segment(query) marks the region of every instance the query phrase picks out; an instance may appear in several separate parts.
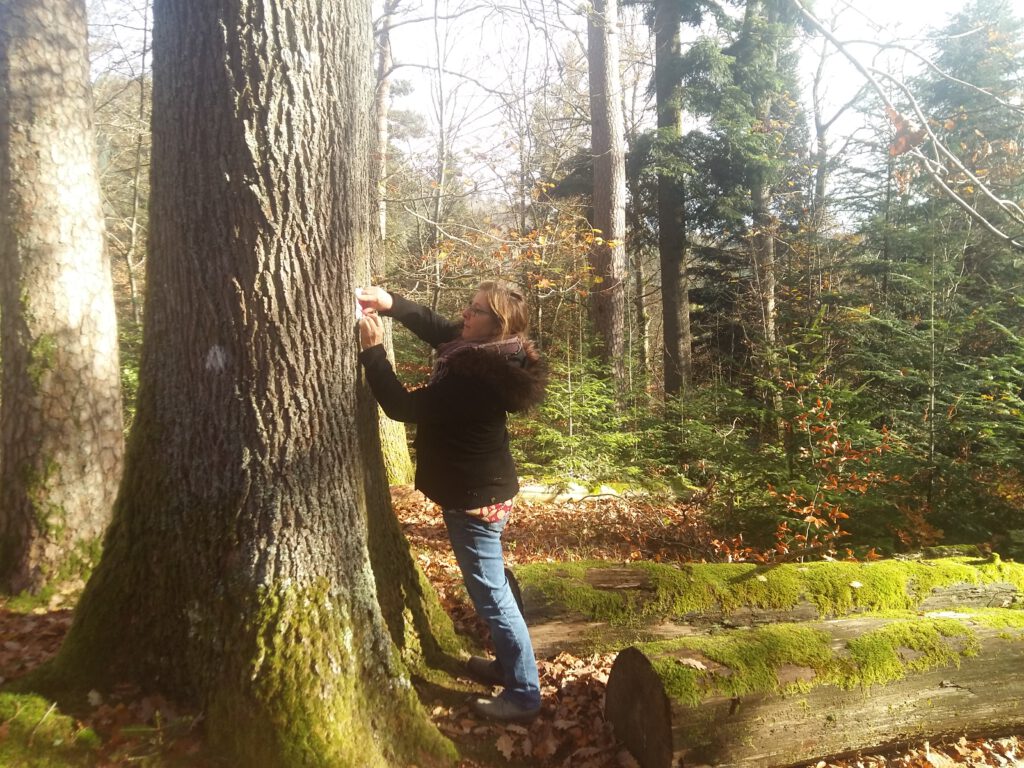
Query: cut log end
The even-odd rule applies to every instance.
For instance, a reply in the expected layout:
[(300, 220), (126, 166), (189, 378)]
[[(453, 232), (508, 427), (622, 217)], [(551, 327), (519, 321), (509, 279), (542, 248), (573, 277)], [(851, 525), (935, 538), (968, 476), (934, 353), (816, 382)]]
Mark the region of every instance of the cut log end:
[(606, 696), (605, 715), (607, 721), (614, 724), (616, 735), (644, 768), (670, 768), (673, 757), (672, 714), (670, 701), (665, 692), (663, 682), (657, 674), (647, 656), (632, 646), (619, 653), (610, 672)]

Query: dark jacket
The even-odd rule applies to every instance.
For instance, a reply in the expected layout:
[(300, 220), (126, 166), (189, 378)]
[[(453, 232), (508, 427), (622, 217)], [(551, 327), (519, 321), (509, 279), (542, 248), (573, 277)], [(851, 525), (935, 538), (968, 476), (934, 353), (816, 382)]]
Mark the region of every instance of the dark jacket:
[[(506, 414), (530, 407), (542, 399), (546, 373), (536, 350), (527, 341), (519, 354), (508, 356), (494, 350), (471, 348), (455, 353), (449, 358), (443, 374), (427, 386), (410, 391), (400, 383), (381, 345), (363, 350), (360, 355), (371, 389), (386, 414), (394, 420), (417, 423), (415, 486), (441, 507), (472, 509), (512, 499), (518, 491), (518, 477), (510, 451)], [(420, 305), (393, 294), (394, 304), (388, 314), (434, 347), (457, 338), (462, 327)]]

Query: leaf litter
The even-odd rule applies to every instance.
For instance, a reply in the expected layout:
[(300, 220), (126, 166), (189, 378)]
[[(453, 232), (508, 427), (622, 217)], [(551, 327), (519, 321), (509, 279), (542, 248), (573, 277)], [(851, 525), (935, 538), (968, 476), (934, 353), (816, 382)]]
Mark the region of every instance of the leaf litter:
[[(468, 755), (480, 752), (470, 747), (485, 741), (493, 745), (493, 759), (466, 758), (459, 768), (501, 768), (505, 766), (547, 768), (637, 768), (636, 760), (618, 743), (603, 716), (606, 684), (615, 653), (579, 657), (562, 653), (552, 658), (538, 660), (543, 698), (541, 714), (529, 725), (491, 723), (476, 717), (467, 705), (426, 704), (431, 720)], [(518, 502), (504, 537), (508, 564), (584, 560), (686, 562), (723, 559), (719, 542), (697, 505), (664, 504), (653, 500), (602, 498), (579, 502)], [(109, 692), (89, 691), (79, 723), (96, 731), (102, 741), (96, 764), (102, 768), (170, 763), (198, 768), (216, 764), (202, 753), (201, 716), (131, 686), (120, 686)], [(487, 631), (468, 602), (438, 509), (410, 487), (393, 488), (394, 508), (419, 563), (459, 631), (478, 638), (486, 647)], [(925, 742), (899, 752), (808, 764), (808, 768), (944, 768), (948, 766), (1024, 767), (1024, 736), (983, 739), (953, 739), (935, 744)], [(69, 599), (27, 613), (12, 611), (0, 600), (0, 684), (26, 674), (54, 656), (71, 623)], [(6, 723), (0, 723), (0, 741), (7, 736)]]

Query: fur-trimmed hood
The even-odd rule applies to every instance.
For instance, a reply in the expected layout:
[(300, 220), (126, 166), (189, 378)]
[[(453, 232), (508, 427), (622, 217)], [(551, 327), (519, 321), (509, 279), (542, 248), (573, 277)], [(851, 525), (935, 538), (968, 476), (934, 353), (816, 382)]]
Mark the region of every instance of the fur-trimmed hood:
[(521, 347), (513, 354), (506, 354), (489, 347), (472, 347), (456, 352), (447, 361), (448, 372), (456, 375), (479, 378), (498, 395), (506, 411), (513, 412), (525, 411), (543, 401), (548, 378), (547, 366), (531, 341), (523, 340)]

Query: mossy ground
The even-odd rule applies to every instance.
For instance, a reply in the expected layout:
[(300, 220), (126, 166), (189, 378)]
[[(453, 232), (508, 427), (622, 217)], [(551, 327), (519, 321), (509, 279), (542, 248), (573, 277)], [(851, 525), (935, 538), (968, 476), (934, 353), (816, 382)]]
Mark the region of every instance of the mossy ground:
[[(744, 608), (788, 610), (806, 602), (813, 604), (822, 617), (835, 617), (857, 612), (915, 611), (934, 588), (956, 584), (1009, 583), (1024, 591), (1024, 565), (966, 557), (931, 560), (860, 562), (820, 562), (766, 566), (747, 564), (696, 564), (679, 567), (646, 562), (623, 565), (597, 561), (551, 564), (531, 564), (518, 567), (516, 573), (522, 587), (536, 589), (547, 598), (594, 621), (636, 627), (667, 619), (684, 619), (693, 614), (728, 613)], [(647, 586), (640, 589), (599, 589), (586, 580), (588, 571), (629, 567)]]
[(0, 765), (23, 768), (60, 768), (95, 765), (100, 739), (91, 729), (82, 727), (72, 718), (60, 711), (56, 704), (36, 695), (0, 692)]

